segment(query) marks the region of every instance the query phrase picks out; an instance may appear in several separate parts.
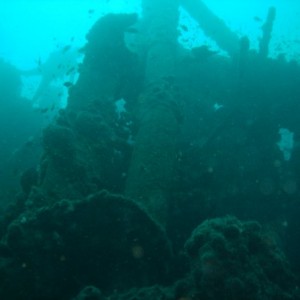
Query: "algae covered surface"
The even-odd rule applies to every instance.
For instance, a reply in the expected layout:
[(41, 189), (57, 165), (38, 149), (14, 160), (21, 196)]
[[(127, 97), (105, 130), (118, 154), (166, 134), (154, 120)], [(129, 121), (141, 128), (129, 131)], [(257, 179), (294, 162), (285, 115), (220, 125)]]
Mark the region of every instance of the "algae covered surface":
[[(37, 69), (21, 70), (4, 59), (0, 60), (1, 129), (0, 172), (1, 205), (0, 228), (0, 299), (49, 300), (53, 299), (80, 300), (146, 300), (151, 299), (180, 300), (280, 300), (299, 299), (300, 261), (300, 211), (299, 194), (300, 154), (299, 150), (300, 74), (299, 62), (284, 52), (277, 56), (271, 55), (272, 35), (276, 30), (277, 7), (270, 7), (264, 18), (255, 17), (253, 21), (261, 23), (259, 42), (256, 49), (247, 35), (237, 33), (209, 7), (209, 1), (171, 0), (142, 0), (137, 12), (107, 12), (96, 18), (86, 34), (84, 47), (77, 48), (67, 45), (55, 50), (46, 62), (37, 60)], [(206, 42), (186, 47), (193, 26), (181, 22), (183, 13), (187, 14), (215, 45), (210, 47)], [(41, 80), (30, 98), (21, 93), (25, 80), (37, 75)], [(90, 17), (95, 13), (92, 9), (88, 11)], [(67, 102), (60, 102), (64, 94)]]

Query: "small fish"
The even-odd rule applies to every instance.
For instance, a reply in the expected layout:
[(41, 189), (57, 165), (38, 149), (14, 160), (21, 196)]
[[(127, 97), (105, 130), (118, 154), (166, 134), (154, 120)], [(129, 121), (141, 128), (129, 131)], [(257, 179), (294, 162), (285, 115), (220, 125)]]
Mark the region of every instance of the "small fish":
[(204, 60), (212, 56), (217, 54), (219, 52), (217, 51), (210, 50), (208, 46), (204, 45), (202, 46), (192, 48), (191, 52), (194, 57), (194, 58)]
[(180, 26), (180, 27), (183, 31), (188, 32), (189, 30), (187, 26), (183, 24), (181, 25)]
[(131, 27), (130, 27), (126, 29), (125, 32), (130, 33), (136, 34), (140, 32), (135, 28)]
[(12, 175), (15, 177), (19, 177), (21, 171), (17, 168), (14, 168), (12, 171)]
[(63, 85), (68, 88), (74, 85), (73, 84), (72, 82), (71, 82), (65, 82)]
[(213, 106), (213, 108), (216, 112), (217, 111), (223, 108), (224, 106), (224, 105), (217, 103), (216, 102)]
[(191, 41), (187, 38), (185, 38), (180, 40), (184, 43), (190, 42), (188, 41)]
[(89, 9), (88, 11), (88, 15), (89, 13), (90, 15), (95, 13), (95, 9)]
[(44, 113), (48, 112), (49, 108), (43, 108), (39, 110), (41, 111), (40, 112), (44, 114)]
[(262, 19), (260, 17), (256, 16), (253, 17), (254, 21), (258, 22), (262, 22)]
[(34, 144), (35, 140), (36, 139), (32, 136), (30, 136), (24, 144), (26, 147), (31, 146)]
[(69, 49), (70, 51), (71, 45), (67, 45), (62, 49), (62, 53), (66, 53)]
[(67, 70), (66, 74), (67, 76), (74, 72), (75, 71), (75, 67), (71, 67), (71, 68)]
[(77, 53), (84, 54), (85, 54), (86, 48), (84, 45), (83, 47), (82, 47), (77, 50), (79, 52)]
[(41, 68), (42, 63), (41, 58), (40, 56), (36, 61), (36, 62), (39, 68), (40, 66)]

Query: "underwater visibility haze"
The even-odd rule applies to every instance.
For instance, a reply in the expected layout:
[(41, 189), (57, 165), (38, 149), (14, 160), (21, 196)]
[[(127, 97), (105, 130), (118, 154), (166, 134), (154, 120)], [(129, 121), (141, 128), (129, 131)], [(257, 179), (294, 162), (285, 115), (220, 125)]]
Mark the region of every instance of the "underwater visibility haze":
[(13, 300), (248, 300), (300, 300), (300, 98), (300, 2), (289, 0), (242, 1), (218, 0), (69, 0), (63, 1), (13, 0), (0, 2), (0, 299)]

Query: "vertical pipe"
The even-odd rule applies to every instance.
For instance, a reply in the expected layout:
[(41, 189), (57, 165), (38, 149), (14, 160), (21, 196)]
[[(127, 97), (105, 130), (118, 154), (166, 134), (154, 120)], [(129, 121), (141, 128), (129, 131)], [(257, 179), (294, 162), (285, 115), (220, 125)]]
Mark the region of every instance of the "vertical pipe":
[(178, 4), (177, 0), (143, 0), (142, 4), (143, 12), (143, 21), (142, 28), (145, 39), (145, 59), (146, 63), (145, 72), (145, 86), (143, 94), (140, 96), (139, 107), (139, 130), (136, 137), (136, 141), (131, 163), (128, 174), (125, 194), (131, 197), (141, 205), (158, 224), (165, 226), (168, 207), (168, 196), (172, 177), (174, 161), (176, 156), (176, 141), (179, 127), (178, 120), (177, 101), (172, 80), (176, 62), (178, 14)]
[(269, 43), (270, 43), (273, 26), (274, 21), (276, 16), (276, 8), (274, 7), (270, 7), (268, 11), (267, 19), (266, 20), (262, 27), (263, 36), (262, 37), (259, 44), (259, 52), (260, 56), (264, 58), (268, 57), (269, 47)]

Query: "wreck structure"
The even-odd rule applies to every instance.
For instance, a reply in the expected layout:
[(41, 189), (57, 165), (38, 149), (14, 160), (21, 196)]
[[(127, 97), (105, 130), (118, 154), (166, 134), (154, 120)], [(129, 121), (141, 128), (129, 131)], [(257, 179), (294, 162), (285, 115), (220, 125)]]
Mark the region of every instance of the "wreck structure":
[[(27, 182), (26, 191), (18, 195), (17, 201), (2, 222), (0, 252), (2, 263), (0, 267), (0, 296), (4, 299), (49, 299), (221, 299), (298, 299), (297, 278), (292, 273), (286, 257), (274, 241), (273, 236), (255, 221), (245, 222), (225, 215), (230, 214), (242, 218), (255, 218), (266, 223), (266, 208), (272, 221), (281, 221), (284, 194), (291, 202), (298, 198), (297, 186), (300, 182), (296, 175), (300, 170), (299, 150), (294, 149), (290, 161), (285, 161), (278, 146), (278, 130), (283, 127), (293, 131), (298, 140), (300, 132), (298, 124), (300, 75), (300, 68), (296, 62), (268, 58), (268, 50), (275, 13), (272, 7), (264, 27), (259, 52), (251, 50), (247, 37), (239, 38), (200, 0), (142, 0), (142, 19), (135, 14), (108, 14), (97, 21), (88, 33), (84, 59), (79, 68), (80, 75), (76, 84), (70, 87), (68, 105), (43, 132), (43, 152), (38, 170), (38, 181)], [(178, 5), (186, 9), (209, 37), (228, 53), (227, 58), (204, 48), (183, 50), (178, 42)], [(138, 54), (131, 52), (127, 47), (123, 36), (131, 31), (138, 35), (140, 45)], [(137, 25), (138, 33), (132, 30)]]

